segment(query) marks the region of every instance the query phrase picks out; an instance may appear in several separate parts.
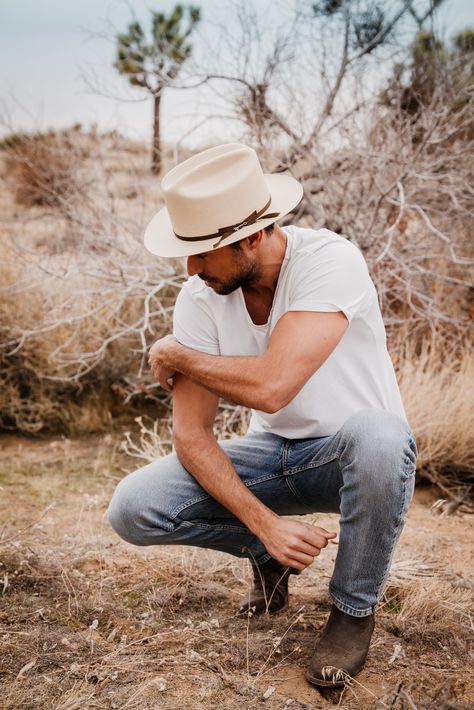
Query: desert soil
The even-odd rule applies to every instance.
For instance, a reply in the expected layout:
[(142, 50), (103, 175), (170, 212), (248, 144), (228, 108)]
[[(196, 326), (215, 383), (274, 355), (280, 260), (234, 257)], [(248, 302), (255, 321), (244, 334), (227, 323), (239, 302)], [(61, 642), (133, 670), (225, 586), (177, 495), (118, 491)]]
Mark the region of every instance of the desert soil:
[[(0, 441), (0, 708), (84, 709), (89, 708), (229, 709), (260, 708), (293, 710), (320, 708), (474, 708), (474, 684), (469, 643), (472, 639), (473, 517), (458, 512), (445, 517), (432, 509), (438, 495), (432, 489), (418, 488), (398, 547), (392, 572), (377, 614), (377, 625), (366, 669), (344, 690), (319, 692), (305, 681), (304, 672), (329, 609), (327, 589), (338, 545), (332, 543), (308, 570), (293, 580), (290, 608), (276, 617), (246, 620), (235, 615), (238, 604), (249, 588), (249, 563), (220, 553), (189, 548), (135, 548), (118, 539), (105, 518), (105, 509), (118, 479), (140, 464), (119, 452), (119, 437), (106, 436), (73, 441), (68, 439), (30, 440), (6, 435)], [(317, 523), (336, 530), (337, 516), (320, 515)]]

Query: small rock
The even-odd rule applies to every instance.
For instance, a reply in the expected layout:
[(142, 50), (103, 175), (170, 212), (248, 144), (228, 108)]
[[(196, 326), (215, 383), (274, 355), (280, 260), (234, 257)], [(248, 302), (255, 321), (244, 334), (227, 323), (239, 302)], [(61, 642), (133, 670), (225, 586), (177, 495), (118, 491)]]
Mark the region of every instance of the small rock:
[(166, 679), (162, 677), (157, 677), (153, 679), (153, 685), (155, 685), (156, 686), (158, 691), (161, 692), (165, 692), (167, 688), (167, 686)]
[(402, 644), (396, 643), (394, 646), (394, 650), (388, 662), (389, 666), (390, 665), (395, 662), (399, 658), (405, 655), (405, 654), (401, 645)]
[(266, 700), (270, 698), (273, 694), (275, 691), (275, 687), (271, 686), (265, 691), (265, 692), (263, 695), (263, 699)]

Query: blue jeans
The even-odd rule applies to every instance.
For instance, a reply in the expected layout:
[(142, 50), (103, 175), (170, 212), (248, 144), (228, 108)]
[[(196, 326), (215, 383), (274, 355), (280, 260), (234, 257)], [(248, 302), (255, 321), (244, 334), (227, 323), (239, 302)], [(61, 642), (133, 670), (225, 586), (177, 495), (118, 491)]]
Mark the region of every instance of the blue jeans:
[[(340, 531), (337, 557), (329, 589), (334, 604), (342, 611), (354, 616), (366, 616), (372, 613), (383, 591), (393, 555), (413, 493), (417, 452), (415, 437), (404, 420), (384, 410), (363, 409), (348, 419), (336, 434), (320, 438), (291, 440), (269, 433), (250, 434), (219, 442), (231, 460), (242, 481), (265, 504), (279, 515), (303, 515), (315, 512), (340, 513)], [(223, 551), (239, 557), (249, 557), (261, 564), (270, 557), (260, 540), (241, 522), (207, 493), (180, 463), (175, 454), (170, 454), (128, 475), (119, 483), (108, 509), (109, 522), (122, 538), (135, 545), (183, 544)]]

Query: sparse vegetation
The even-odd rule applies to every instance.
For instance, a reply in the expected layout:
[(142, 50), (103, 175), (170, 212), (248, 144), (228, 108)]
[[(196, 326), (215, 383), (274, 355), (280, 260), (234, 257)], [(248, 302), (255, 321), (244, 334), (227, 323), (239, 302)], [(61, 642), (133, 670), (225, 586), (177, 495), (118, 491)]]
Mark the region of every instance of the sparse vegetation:
[[(116, 37), (116, 69), (154, 98), (153, 177), (147, 147), (113, 132), (84, 131), (79, 125), (58, 132), (10, 133), (1, 140), (0, 309), (0, 683), (4, 710), (105, 708), (205, 710), (266, 707), (287, 710), (337, 707), (342, 709), (451, 710), (474, 707), (474, 693), (468, 644), (472, 634), (472, 576), (469, 531), (474, 475), (473, 240), (473, 30), (467, 29), (443, 44), (433, 31), (432, 19), (442, 2), (390, 3), (328, 1), (281, 7), (283, 26), (271, 29), (247, 3), (235, 3), (201, 65), (188, 73), (222, 109), (241, 129), (241, 140), (257, 149), (267, 172), (288, 170), (304, 184), (304, 200), (284, 222), (315, 228), (328, 227), (352, 240), (363, 252), (377, 290), (406, 411), (418, 445), (418, 487), (380, 608), (369, 666), (341, 692), (320, 695), (303, 680), (304, 667), (329, 609), (327, 587), (338, 546), (330, 544), (310, 569), (294, 580), (290, 609), (281, 616), (245, 622), (234, 612), (249, 582), (247, 563), (215, 552), (180, 547), (135, 549), (120, 541), (106, 523), (105, 511), (114, 487), (124, 473), (170, 450), (170, 399), (151, 378), (145, 361), (149, 344), (171, 330), (173, 304), (185, 274), (182, 262), (154, 259), (142, 246), (143, 227), (161, 204), (156, 174), (190, 156), (189, 148), (160, 144), (160, 99), (190, 55), (189, 36), (200, 19), (199, 9), (178, 5), (169, 16), (153, 11), (151, 40), (137, 21)], [(248, 411), (223, 403), (214, 430), (222, 438), (245, 432)], [(374, 73), (388, 60), (393, 68), (379, 86)]]
[[(35, 707), (73, 710), (86, 707), (151, 708), (206, 710), (211, 707), (233, 710), (237, 707), (298, 708), (374, 708), (438, 708), (469, 707), (474, 699), (474, 688), (469, 670), (468, 642), (471, 633), (472, 585), (467, 568), (471, 541), (464, 535), (457, 539), (455, 557), (451, 551), (456, 531), (469, 522), (462, 512), (445, 518), (430, 514), (428, 499), (414, 501), (378, 615), (378, 624), (368, 666), (348, 689), (322, 695), (306, 684), (302, 675), (328, 611), (327, 585), (338, 547), (331, 544), (311, 568), (293, 581), (290, 608), (280, 616), (246, 621), (234, 613), (251, 579), (246, 562), (217, 552), (184, 548), (134, 548), (117, 539), (103, 515), (113, 489), (124, 470), (137, 465), (118, 451), (118, 441), (97, 437), (83, 441), (59, 440), (30, 442), (10, 437), (4, 441), (0, 477), (3, 503), (0, 520), (0, 638), (2, 705), (6, 710)], [(318, 516), (319, 524), (329, 524), (328, 516)], [(337, 516), (330, 516), (332, 526), (337, 525)]]

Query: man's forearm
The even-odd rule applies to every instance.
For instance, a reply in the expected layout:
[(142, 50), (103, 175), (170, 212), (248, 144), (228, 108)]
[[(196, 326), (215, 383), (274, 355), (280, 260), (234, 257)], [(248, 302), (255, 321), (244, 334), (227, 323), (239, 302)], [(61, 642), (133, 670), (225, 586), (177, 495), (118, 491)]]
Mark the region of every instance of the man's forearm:
[(165, 363), (168, 367), (173, 368), (195, 382), (205, 387), (219, 396), (231, 402), (256, 409), (265, 410), (271, 397), (270, 388), (271, 383), (265, 370), (266, 366), (264, 356), (259, 357), (251, 356), (235, 356), (230, 357), (210, 355), (193, 350), (176, 343), (175, 347), (171, 348), (166, 355)]
[(318, 555), (329, 539), (336, 537), (336, 533), (330, 533), (324, 529), (279, 516), (258, 499), (242, 482), (228, 457), (213, 437), (203, 430), (199, 432), (183, 434), (175, 439), (176, 452), (182, 464), (210, 495), (232, 513), (261, 541), (268, 553), (282, 564), (303, 570)]
[(267, 523), (277, 516), (255, 496), (243, 483), (237, 474), (229, 458), (213, 437), (203, 433), (194, 436), (189, 434), (181, 441), (175, 438), (175, 450), (181, 463), (210, 495), (238, 518), (259, 538)]

